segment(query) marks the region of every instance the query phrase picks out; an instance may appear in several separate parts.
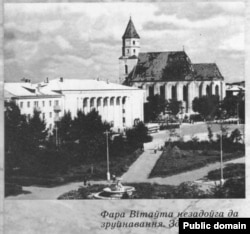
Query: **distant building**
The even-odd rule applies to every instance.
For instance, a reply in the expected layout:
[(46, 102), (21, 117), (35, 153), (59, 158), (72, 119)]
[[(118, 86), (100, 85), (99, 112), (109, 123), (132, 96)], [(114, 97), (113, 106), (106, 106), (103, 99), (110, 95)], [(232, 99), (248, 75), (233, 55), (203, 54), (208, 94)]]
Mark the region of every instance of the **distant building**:
[(77, 114), (78, 109), (88, 114), (93, 109), (97, 110), (101, 116), (103, 121), (107, 121), (113, 125), (114, 129), (121, 129), (133, 126), (135, 121), (143, 121), (143, 109), (144, 91), (135, 87), (130, 87), (105, 81), (93, 80), (65, 79), (61, 78), (36, 84), (26, 83), (5, 83), (5, 98), (8, 100), (15, 100), (21, 110), (21, 113), (30, 116), (33, 114), (34, 109), (38, 110), (47, 123), (48, 127), (52, 127), (57, 120), (67, 111), (70, 111), (74, 118)]
[(225, 96), (225, 85), (224, 78), (219, 70), (218, 66), (214, 63), (203, 63), (193, 64), (185, 51), (150, 52), (142, 53), (140, 51), (140, 38), (130, 17), (126, 30), (122, 38), (122, 55), (119, 59), (119, 69), (120, 73), (119, 78), (121, 83), (146, 90), (146, 97), (144, 101), (146, 102), (147, 97), (158, 94), (167, 100), (170, 99), (176, 99), (183, 102), (181, 103), (185, 113), (192, 113), (192, 102), (195, 97), (200, 97), (206, 95), (218, 95), (222, 100)]
[(59, 118), (60, 113), (62, 110), (62, 103), (63, 99), (61, 94), (52, 91), (47, 89), (43, 89), (43, 87), (39, 84), (31, 84), (30, 82), (10, 83), (5, 82), (4, 85), (4, 97), (6, 101), (14, 100), (19, 107), (22, 114), (26, 115), (28, 119), (33, 116), (34, 110), (40, 112), (41, 118), (45, 120), (47, 125), (47, 129), (52, 129), (54, 125), (55, 120)]
[(243, 81), (241, 82), (227, 83), (226, 86), (226, 96), (236, 96), (240, 94), (241, 95), (245, 95), (245, 82)]

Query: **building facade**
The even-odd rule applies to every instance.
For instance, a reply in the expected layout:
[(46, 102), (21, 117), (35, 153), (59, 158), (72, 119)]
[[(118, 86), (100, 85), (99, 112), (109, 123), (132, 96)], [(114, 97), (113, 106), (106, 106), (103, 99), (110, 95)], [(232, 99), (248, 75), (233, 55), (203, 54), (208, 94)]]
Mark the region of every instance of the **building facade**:
[(130, 17), (130, 19), (122, 39), (122, 55), (119, 59), (119, 76), (120, 82), (126, 85), (143, 89), (146, 91), (145, 101), (146, 103), (148, 97), (158, 94), (167, 100), (172, 99), (176, 99), (182, 102), (182, 108), (185, 113), (192, 113), (192, 102), (195, 97), (199, 97), (207, 95), (218, 95), (222, 101), (225, 96), (225, 85), (224, 78), (221, 74), (218, 67), (215, 63), (203, 63), (193, 64), (185, 51), (148, 52), (140, 53), (140, 38)]
[[(143, 102), (145, 94), (144, 91), (135, 87), (131, 87), (98, 80), (88, 80), (66, 79), (61, 78), (40, 83), (35, 85), (18, 83), (6, 83), (5, 87), (6, 97), (15, 100), (21, 109), (21, 113), (30, 116), (33, 114), (34, 109), (39, 111), (49, 127), (53, 126), (54, 122), (58, 121), (65, 112), (71, 112), (72, 118), (76, 117), (78, 111), (82, 111), (86, 114), (94, 109), (98, 111), (103, 121), (109, 122), (115, 130), (123, 130), (121, 129), (132, 127), (136, 121), (144, 121)], [(30, 85), (34, 91), (31, 96), (31, 91), (26, 89)], [(18, 94), (17, 90), (21, 90)]]

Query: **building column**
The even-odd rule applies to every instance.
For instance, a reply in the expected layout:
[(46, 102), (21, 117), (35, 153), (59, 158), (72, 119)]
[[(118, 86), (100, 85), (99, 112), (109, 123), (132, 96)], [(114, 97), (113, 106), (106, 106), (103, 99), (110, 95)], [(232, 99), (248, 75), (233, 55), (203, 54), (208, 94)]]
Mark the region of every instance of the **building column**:
[(188, 107), (188, 111), (189, 113), (192, 112), (192, 105), (193, 97), (194, 87), (194, 83), (192, 82), (190, 83), (189, 83), (187, 87), (188, 93), (188, 99), (187, 103)]
[(182, 85), (179, 81), (176, 85), (177, 85), (176, 89), (177, 93), (177, 100), (179, 101), (183, 101), (183, 83)]
[(166, 83), (165, 90), (166, 94), (166, 98), (167, 100), (172, 99), (172, 92), (171, 88), (172, 90), (172, 85), (168, 83)]
[(210, 87), (211, 95), (215, 95), (215, 83), (213, 82), (211, 82)]

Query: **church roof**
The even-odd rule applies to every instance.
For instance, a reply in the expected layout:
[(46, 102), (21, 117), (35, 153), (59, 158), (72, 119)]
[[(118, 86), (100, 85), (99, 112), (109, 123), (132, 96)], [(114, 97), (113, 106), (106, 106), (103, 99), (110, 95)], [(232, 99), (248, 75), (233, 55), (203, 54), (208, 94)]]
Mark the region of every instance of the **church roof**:
[(164, 81), (162, 80), (170, 81), (190, 79), (189, 75), (191, 71), (191, 62), (187, 55), (184, 51), (169, 51), (167, 52), (159, 52), (139, 53), (137, 65), (134, 68), (129, 75), (128, 80), (131, 81)]
[(194, 78), (200, 80), (209, 80), (217, 78), (219, 79), (223, 79), (223, 78), (219, 70), (218, 66), (214, 63), (199, 63), (197, 64), (193, 64), (194, 74)]
[(122, 38), (125, 39), (134, 38), (138, 38), (138, 39), (140, 38), (138, 33), (137, 32), (133, 23), (132, 19), (130, 18), (129, 22), (128, 23), (127, 27)]
[(138, 82), (161, 81), (174, 81), (199, 80), (224, 79), (223, 78), (216, 64), (214, 63), (206, 63), (192, 64), (191, 61), (185, 51), (170, 51), (166, 52), (159, 52), (139, 53), (138, 60), (137, 64), (132, 70), (127, 79), (127, 82)]

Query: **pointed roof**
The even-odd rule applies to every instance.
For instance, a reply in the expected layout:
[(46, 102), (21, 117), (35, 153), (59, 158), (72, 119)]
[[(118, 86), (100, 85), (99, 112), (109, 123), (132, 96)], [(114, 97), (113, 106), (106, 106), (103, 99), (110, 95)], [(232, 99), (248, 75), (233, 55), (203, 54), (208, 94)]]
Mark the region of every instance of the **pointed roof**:
[(128, 23), (127, 27), (122, 38), (124, 39), (127, 38), (138, 38), (138, 39), (140, 38), (136, 30), (132, 20), (130, 16), (130, 19)]

